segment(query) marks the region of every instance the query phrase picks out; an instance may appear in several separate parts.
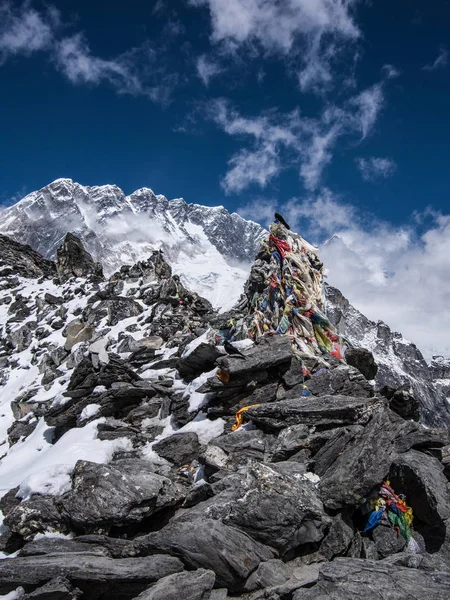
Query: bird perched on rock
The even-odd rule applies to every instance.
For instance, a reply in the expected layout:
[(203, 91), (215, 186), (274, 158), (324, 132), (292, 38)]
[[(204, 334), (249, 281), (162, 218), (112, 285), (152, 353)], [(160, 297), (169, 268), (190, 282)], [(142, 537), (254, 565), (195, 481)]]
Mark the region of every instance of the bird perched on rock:
[(246, 357), (234, 346), (229, 342), (226, 340), (224, 343), (224, 348), (226, 352), (230, 355), (239, 356), (245, 359)]
[(285, 220), (279, 213), (275, 212), (274, 217), (275, 215), (275, 220), (282, 224), (286, 229), (290, 230), (290, 227)]

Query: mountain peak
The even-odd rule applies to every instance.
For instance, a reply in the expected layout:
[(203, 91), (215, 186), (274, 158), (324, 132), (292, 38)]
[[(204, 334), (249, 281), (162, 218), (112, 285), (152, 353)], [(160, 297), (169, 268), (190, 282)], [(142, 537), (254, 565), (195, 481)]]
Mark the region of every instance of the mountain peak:
[(175, 272), (181, 276), (186, 285), (205, 297), (217, 307), (230, 308), (241, 294), (252, 261), (258, 250), (259, 243), (265, 233), (262, 227), (235, 214), (231, 214), (222, 206), (211, 207), (187, 203), (182, 197), (170, 201), (163, 195), (157, 195), (147, 186), (127, 195), (116, 185), (85, 186), (66, 178), (60, 178), (39, 190), (31, 193), (4, 212), (0, 232), (24, 244), (28, 244), (48, 259), (53, 259), (68, 230), (75, 233), (96, 262), (101, 262), (108, 276), (125, 264), (133, 264), (148, 257), (156, 249), (162, 249), (172, 264)]

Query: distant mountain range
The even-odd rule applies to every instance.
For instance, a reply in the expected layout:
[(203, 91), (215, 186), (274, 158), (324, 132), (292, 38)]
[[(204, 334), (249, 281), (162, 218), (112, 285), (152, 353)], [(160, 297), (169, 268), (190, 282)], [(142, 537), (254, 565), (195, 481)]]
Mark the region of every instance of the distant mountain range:
[(148, 257), (152, 250), (161, 248), (176, 273), (181, 275), (184, 283), (212, 302), (216, 308), (229, 309), (239, 297), (261, 240), (266, 232), (259, 224), (244, 219), (236, 213), (230, 213), (223, 207), (210, 207), (187, 203), (182, 199), (169, 200), (161, 195), (155, 195), (151, 189), (143, 188), (127, 196), (116, 185), (84, 186), (69, 179), (59, 179), (40, 190), (31, 193), (16, 204), (3, 212), (0, 232), (30, 246), (47, 258), (53, 259), (67, 232), (71, 231), (79, 236), (93, 257), (102, 263), (106, 274), (110, 275), (124, 264), (133, 264)]

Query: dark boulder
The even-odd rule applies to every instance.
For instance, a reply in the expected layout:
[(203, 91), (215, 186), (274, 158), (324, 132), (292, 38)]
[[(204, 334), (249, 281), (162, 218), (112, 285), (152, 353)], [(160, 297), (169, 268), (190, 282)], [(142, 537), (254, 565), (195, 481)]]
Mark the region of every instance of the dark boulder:
[(373, 354), (369, 350), (359, 347), (357, 348), (348, 348), (345, 353), (345, 359), (347, 363), (360, 371), (367, 380), (373, 380), (378, 372), (378, 366), (375, 361)]
[(72, 490), (59, 499), (58, 504), (64, 517), (76, 530), (86, 532), (109, 531), (114, 527), (128, 526), (148, 518), (162, 510), (176, 505), (182, 498), (178, 489), (170, 480), (154, 473), (150, 463), (144, 460), (120, 460), (108, 465), (101, 465), (85, 461), (77, 461), (72, 477)]
[(322, 477), (319, 486), (324, 504), (330, 509), (340, 509), (346, 505), (356, 506), (378, 485), (385, 479), (389, 471), (394, 451), (394, 441), (397, 436), (403, 422), (395, 414), (385, 410), (381, 410), (374, 414), (369, 423), (347, 443), (335, 460)]
[(201, 447), (196, 433), (189, 432), (172, 435), (159, 441), (152, 446), (152, 449), (160, 456), (177, 466), (181, 466), (197, 458)]
[(245, 581), (262, 561), (266, 561), (274, 557), (273, 551), (267, 547), (257, 542), (243, 532), (214, 520), (201, 518), (187, 521), (173, 521), (161, 530), (135, 539), (135, 544), (141, 555), (153, 554), (161, 551), (180, 558), (189, 569), (201, 568), (211, 570), (216, 574), (216, 585), (225, 587), (232, 591), (242, 589)]
[(402, 551), (405, 547), (406, 543), (405, 539), (391, 527), (380, 525), (373, 530), (372, 537), (378, 554), (382, 559)]
[[(230, 477), (228, 487), (212, 498), (183, 514), (179, 518), (189, 522), (194, 516), (219, 519), (226, 524), (240, 529), (256, 540), (278, 550), (282, 555), (301, 546), (317, 543), (323, 539), (329, 520), (325, 513), (316, 488), (304, 473), (304, 469), (295, 463), (280, 463), (269, 465), (254, 463), (239, 470), (239, 477)], [(287, 469), (281, 467), (285, 464)]]
[[(331, 369), (322, 368), (314, 374), (305, 382), (308, 389), (314, 396), (337, 395), (368, 398), (374, 395), (373, 388), (359, 371), (353, 367), (346, 365), (339, 365), (338, 367)], [(286, 397), (294, 397), (301, 394), (301, 390), (294, 388), (287, 393)]]
[(66, 532), (67, 528), (64, 523), (60, 513), (54, 502), (54, 498), (50, 496), (33, 495), (30, 499), (23, 501), (10, 511), (4, 521), (11, 531), (19, 535), (25, 540), (32, 539), (35, 534), (55, 531)]
[(218, 348), (211, 343), (201, 343), (188, 354), (180, 358), (177, 363), (177, 369), (181, 377), (189, 381), (191, 381), (204, 372), (208, 372), (214, 369), (215, 362), (222, 354)]
[(103, 279), (103, 272), (100, 263), (96, 263), (90, 254), (85, 249), (80, 239), (72, 233), (67, 233), (64, 242), (57, 252), (57, 258), (56, 265), (60, 281), (63, 283), (72, 277), (82, 278), (93, 276), (98, 279)]

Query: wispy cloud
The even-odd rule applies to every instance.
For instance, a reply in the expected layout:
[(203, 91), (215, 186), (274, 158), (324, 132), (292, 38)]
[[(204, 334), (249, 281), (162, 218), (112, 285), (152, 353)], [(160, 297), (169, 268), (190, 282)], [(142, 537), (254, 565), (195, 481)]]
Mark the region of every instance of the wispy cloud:
[(424, 66), (422, 70), (427, 71), (434, 71), (438, 69), (446, 67), (448, 63), (448, 52), (442, 45), (438, 56), (433, 63), (428, 64)]
[[(38, 51), (43, 51), (60, 72), (74, 85), (97, 85), (106, 83), (110, 85), (120, 94), (144, 95), (156, 103), (165, 104), (169, 103), (173, 90), (179, 84), (180, 78), (168, 68), (164, 60), (164, 48), (158, 46), (159, 54), (146, 44), (132, 49), (118, 56), (103, 58), (92, 53), (87, 38), (80, 32), (64, 37), (59, 11), (50, 4), (43, 10), (37, 10), (26, 0), (20, 5), (7, 1), (0, 1), (0, 65), (13, 56), (19, 55), (28, 56)], [(183, 25), (171, 14), (170, 18), (161, 32), (166, 44), (183, 31)], [(162, 3), (156, 7), (160, 13), (164, 7)]]
[(335, 61), (347, 48), (349, 43), (355, 42), (361, 35), (360, 31), (354, 20), (353, 9), (359, 0), (287, 0), (280, 2), (269, 0), (230, 0), (226, 2), (222, 0), (188, 0), (192, 6), (209, 8), (211, 20), (211, 40), (213, 44), (220, 45), (222, 50), (233, 54), (243, 47), (250, 49), (252, 53), (259, 50), (265, 54), (288, 56), (294, 61), (294, 71), (297, 75), (300, 86), (303, 91), (321, 91), (331, 86), (334, 76), (332, 67)]
[(236, 152), (230, 159), (227, 172), (222, 181), (222, 186), (227, 193), (241, 192), (254, 184), (264, 189), (283, 169), (297, 168), (306, 188), (312, 190), (319, 186), (324, 169), (332, 160), (334, 147), (339, 139), (348, 135), (358, 136), (362, 139), (369, 135), (383, 106), (383, 84), (377, 84), (352, 97), (340, 107), (328, 105), (317, 118), (303, 117), (298, 109), (286, 114), (273, 110), (257, 116), (244, 117), (224, 99), (216, 99), (209, 104), (206, 116), (217, 124), (226, 134), (250, 141), (250, 145)]
[(216, 61), (212, 60), (205, 55), (201, 55), (197, 60), (196, 63), (197, 74), (203, 82), (206, 87), (208, 87), (211, 79), (221, 73), (223, 69), (220, 66)]
[(375, 181), (378, 179), (386, 179), (393, 176), (397, 169), (396, 163), (391, 158), (383, 158), (371, 157), (369, 158), (357, 158), (356, 163), (362, 177), (366, 181)]
[(58, 68), (73, 84), (98, 84), (104, 81), (111, 83), (117, 90), (137, 94), (142, 93), (142, 87), (139, 78), (133, 74), (130, 66), (127, 62), (126, 57), (120, 57), (110, 60), (105, 60), (92, 55), (88, 43), (80, 33), (71, 37), (67, 37), (56, 43), (54, 52)]
[(401, 75), (401, 71), (394, 66), (390, 64), (384, 64), (382, 68), (382, 72), (388, 80), (389, 79), (393, 79), (397, 78)]
[(42, 14), (34, 10), (27, 1), (21, 5), (7, 1), (0, 4), (0, 64), (10, 57), (17, 55), (30, 55), (37, 51), (48, 50), (52, 44), (55, 30), (58, 26), (59, 14), (54, 8)]

